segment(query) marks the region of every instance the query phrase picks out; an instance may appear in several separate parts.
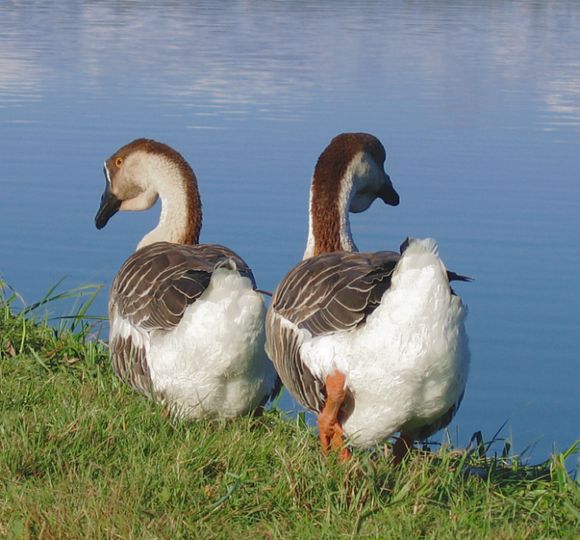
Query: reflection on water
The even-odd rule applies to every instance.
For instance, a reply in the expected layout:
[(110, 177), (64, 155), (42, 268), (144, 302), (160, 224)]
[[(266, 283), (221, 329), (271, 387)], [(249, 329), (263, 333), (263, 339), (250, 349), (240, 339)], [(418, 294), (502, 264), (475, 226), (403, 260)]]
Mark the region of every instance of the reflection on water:
[[(576, 384), (579, 373), (575, 336), (578, 324), (580, 192), (577, 173), (580, 144), (580, 7), (575, 1), (482, 3), (464, 2), (266, 2), (242, 0), (225, 3), (171, 1), (158, 8), (145, 2), (7, 2), (0, 18), (0, 133), (3, 150), (0, 203), (0, 273), (29, 300), (39, 299), (54, 282), (67, 275), (67, 286), (90, 282), (109, 283), (117, 268), (156, 219), (156, 212), (117, 216), (105, 231), (97, 232), (92, 225), (102, 186), (101, 163), (115, 149), (137, 136), (155, 137), (178, 148), (198, 173), (205, 211), (202, 240), (228, 244), (250, 262), (262, 287), (270, 290), (303, 253), (309, 180), (317, 156), (333, 135), (344, 130), (372, 131), (384, 141), (389, 156), (388, 169), (402, 198), (398, 209), (374, 206), (366, 214), (353, 216), (353, 229), (362, 250), (395, 248), (406, 235), (437, 237), (449, 267), (477, 278), (459, 290), (471, 308), (468, 324), (474, 364), (464, 404), (450, 431), (460, 445), (478, 428), (490, 435), (508, 418), (517, 450), (537, 441), (536, 455), (545, 456), (554, 440), (560, 449), (576, 438), (579, 412)], [(104, 294), (95, 308), (104, 314), (106, 302)]]

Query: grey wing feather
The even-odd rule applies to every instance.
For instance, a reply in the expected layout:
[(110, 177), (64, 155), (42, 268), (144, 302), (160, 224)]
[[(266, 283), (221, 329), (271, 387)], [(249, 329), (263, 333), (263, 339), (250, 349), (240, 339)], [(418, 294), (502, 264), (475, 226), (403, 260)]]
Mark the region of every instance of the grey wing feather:
[[(255, 289), (255, 281), (251, 270), (241, 258), (229, 249), (218, 245), (181, 245), (159, 242), (140, 249), (127, 259), (113, 282), (109, 299), (109, 318), (121, 317), (134, 327), (143, 336), (155, 331), (169, 331), (179, 324), (186, 309), (203, 294), (209, 285), (213, 271), (221, 267), (228, 267), (249, 278)], [(138, 346), (130, 337), (111, 336), (111, 352), (114, 369), (119, 376), (140, 392), (150, 395), (150, 378), (144, 346)]]
[(170, 330), (178, 324), (186, 308), (202, 295), (208, 286), (213, 272), (216, 268), (227, 266), (237, 270), (240, 274), (249, 278), (255, 287), (255, 282), (251, 271), (244, 261), (229, 249), (216, 245), (203, 245), (187, 246), (159, 242), (146, 247), (133, 254), (125, 263), (114, 280), (109, 301), (116, 305), (120, 315), (135, 325), (147, 330)]
[(390, 286), (391, 276), (401, 255), (393, 252), (361, 253), (334, 252), (307, 259), (294, 268), (284, 279), (274, 294), (266, 323), (268, 330), (267, 351), (273, 361), (284, 384), (302, 404), (314, 411), (320, 411), (324, 403), (324, 381), (318, 380), (308, 369), (300, 357), (300, 348), (304, 331), (315, 336), (350, 330), (362, 324), (380, 303), (383, 294)]
[(151, 384), (151, 380), (144, 347), (135, 345), (131, 336), (124, 337), (116, 336), (111, 339), (110, 344), (110, 350), (113, 366), (115, 371), (121, 380), (129, 383), (134, 389), (143, 394), (151, 397), (153, 393)]
[(363, 253), (348, 253), (336, 252), (308, 259), (302, 262), (289, 273), (275, 293), (272, 302), (273, 309), (287, 319), (301, 328), (307, 329), (313, 335), (322, 335), (354, 328), (363, 322), (366, 318), (379, 304), (383, 294), (390, 287), (390, 278), (401, 255), (393, 252)]

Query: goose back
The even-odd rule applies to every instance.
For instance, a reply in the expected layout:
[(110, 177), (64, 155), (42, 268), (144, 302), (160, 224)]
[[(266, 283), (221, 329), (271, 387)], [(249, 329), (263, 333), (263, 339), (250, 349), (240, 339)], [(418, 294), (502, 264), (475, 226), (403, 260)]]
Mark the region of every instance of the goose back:
[(315, 412), (319, 412), (325, 402), (324, 383), (310, 371), (300, 356), (300, 347), (305, 336), (312, 337), (353, 330), (362, 324), (380, 303), (384, 292), (389, 288), (393, 272), (400, 257), (399, 253), (385, 251), (373, 253), (359, 253), (337, 252), (323, 254), (303, 261), (288, 273), (275, 292), (265, 323), (268, 330), (267, 353), (273, 361), (284, 385), (296, 396), (300, 403)]
[(109, 314), (112, 328), (110, 344), (114, 369), (119, 377), (141, 393), (152, 396), (152, 388), (147, 359), (150, 338), (157, 332), (169, 332), (179, 324), (187, 308), (199, 299), (208, 288), (214, 270), (223, 267), (228, 267), (238, 272), (241, 276), (249, 278), (255, 289), (255, 281), (251, 269), (239, 256), (226, 247), (212, 244), (190, 245), (178, 245), (166, 242), (158, 242), (147, 246), (137, 251), (126, 260), (114, 280), (109, 297)]

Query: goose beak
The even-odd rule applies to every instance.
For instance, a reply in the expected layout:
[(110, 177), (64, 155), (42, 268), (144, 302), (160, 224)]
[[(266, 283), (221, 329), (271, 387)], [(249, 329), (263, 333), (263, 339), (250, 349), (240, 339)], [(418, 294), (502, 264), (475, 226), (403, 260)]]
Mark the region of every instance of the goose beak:
[(400, 200), (399, 196), (393, 186), (389, 176), (385, 173), (385, 182), (378, 193), (378, 197), (379, 197), (387, 204), (392, 206), (396, 206), (399, 204)]
[(115, 196), (111, 191), (109, 181), (106, 184), (105, 190), (102, 195), (99, 209), (95, 217), (95, 224), (97, 229), (102, 229), (113, 215), (119, 210), (122, 201)]

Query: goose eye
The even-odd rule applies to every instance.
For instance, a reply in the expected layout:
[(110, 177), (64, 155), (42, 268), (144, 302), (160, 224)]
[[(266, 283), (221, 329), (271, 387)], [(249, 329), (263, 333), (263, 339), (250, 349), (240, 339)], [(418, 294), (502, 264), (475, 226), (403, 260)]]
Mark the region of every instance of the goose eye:
[(115, 165), (120, 168), (123, 163), (123, 158), (121, 157), (117, 157), (115, 161)]

